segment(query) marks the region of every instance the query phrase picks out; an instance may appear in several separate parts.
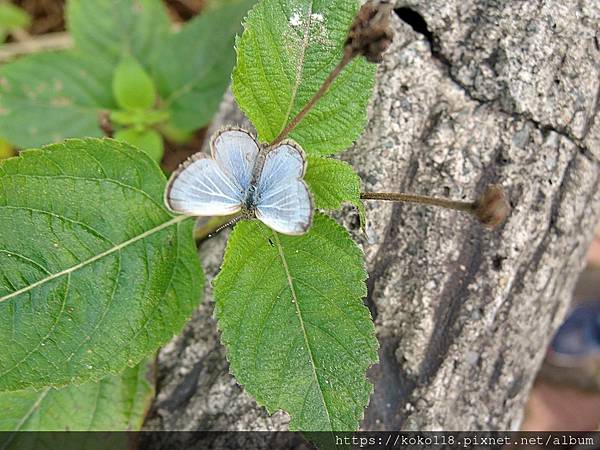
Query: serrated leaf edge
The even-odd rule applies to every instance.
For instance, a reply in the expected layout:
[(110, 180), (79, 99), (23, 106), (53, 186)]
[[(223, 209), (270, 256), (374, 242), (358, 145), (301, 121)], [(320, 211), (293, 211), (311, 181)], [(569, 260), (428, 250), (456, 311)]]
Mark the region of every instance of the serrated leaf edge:
[[(253, 392), (246, 387), (244, 383), (240, 382), (234, 372), (235, 363), (231, 361), (229, 351), (226, 345), (221, 342), (225, 350), (225, 356), (228, 363), (228, 373), (233, 377), (237, 384), (255, 400), (258, 406), (265, 408), (270, 416), (279, 411), (283, 411), (292, 418), (291, 414), (281, 408), (271, 409), (264, 398), (257, 393)], [(358, 419), (359, 427), (364, 418), (365, 411), (370, 403), (371, 397), (374, 391), (374, 384), (370, 381), (366, 375), (366, 371), (374, 365), (379, 363), (379, 353), (380, 345), (374, 325), (367, 334), (373, 339), (376, 344), (371, 350), (377, 353), (376, 358), (364, 368), (365, 373), (362, 378), (367, 381), (370, 388), (368, 401)], [(363, 263), (363, 270), (364, 276), (362, 280), (364, 288), (363, 300), (367, 293), (366, 281), (369, 277), (364, 258), (364, 253), (352, 239), (346, 229), (338, 224), (335, 220), (326, 214), (321, 212), (315, 212), (315, 213), (338, 226), (347, 233), (345, 237), (354, 244), (353, 248), (355, 252), (361, 256)], [(224, 267), (229, 258), (229, 251), (227, 251), (230, 245), (236, 245), (235, 243), (240, 238), (234, 234), (229, 240), (223, 259), (220, 270)], [(215, 306), (213, 314), (216, 324), (218, 333), (222, 336), (224, 332), (221, 328), (218, 318), (220, 314), (218, 303), (215, 300)], [(373, 318), (369, 309), (363, 304), (367, 310), (368, 316), (373, 324)], [(218, 277), (218, 275), (211, 282), (214, 292), (214, 284)], [(311, 431), (290, 428), (290, 431)], [(323, 399), (323, 393), (318, 384), (321, 396)], [(357, 431), (355, 430), (332, 430), (335, 431)], [(274, 235), (278, 233), (273, 231)]]

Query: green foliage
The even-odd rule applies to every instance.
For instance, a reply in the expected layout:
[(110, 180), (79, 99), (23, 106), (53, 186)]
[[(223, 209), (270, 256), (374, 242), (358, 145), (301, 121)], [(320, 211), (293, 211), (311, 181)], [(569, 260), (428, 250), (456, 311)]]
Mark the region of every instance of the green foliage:
[(35, 147), (44, 143), (61, 140), (67, 137), (80, 136), (98, 137), (102, 135), (98, 124), (98, 115), (100, 110), (115, 107), (111, 89), (112, 69), (98, 65), (93, 58), (68, 52), (60, 53), (37, 54), (20, 59), (13, 63), (0, 67), (0, 134), (15, 145), (24, 148)]
[[(313, 225), (306, 235), (294, 237), (278, 234), (257, 221), (239, 223), (230, 238), (221, 272), (214, 282), (217, 316), (233, 374), (246, 390), (271, 412), (281, 409), (291, 414), (290, 429), (305, 431), (351, 431), (357, 429), (372, 388), (365, 375), (367, 368), (377, 360), (377, 342), (369, 312), (362, 302), (366, 291), (363, 255), (346, 231), (325, 215), (316, 213)], [(334, 0), (327, 2), (292, 0), (261, 0), (249, 14), (242, 37), (237, 42), (237, 63), (233, 77), (233, 91), (238, 103), (254, 124), (262, 141), (271, 142), (315, 94), (341, 58), (348, 29), (358, 10), (358, 1)], [(319, 156), (342, 151), (360, 135), (366, 121), (366, 109), (374, 82), (375, 67), (358, 57), (346, 67), (327, 92), (290, 135), (309, 155), (306, 180), (313, 193), (317, 209), (338, 209), (346, 201), (358, 206), (363, 219), (364, 210), (360, 201), (360, 180), (349, 164)]]
[(71, 140), (39, 150), (22, 152), (21, 157), (0, 161), (0, 268), (0, 381), (0, 391), (54, 386), (95, 381), (134, 365), (177, 333), (198, 303), (202, 290), (203, 280), (192, 235), (194, 221), (183, 216), (173, 217), (163, 206), (164, 176), (154, 161), (133, 147), (110, 140)]
[(185, 25), (181, 31), (169, 37), (160, 48), (153, 72), (160, 95), (164, 99), (172, 115), (172, 125), (184, 131), (190, 131), (202, 124), (208, 123), (217, 109), (223, 94), (230, 82), (230, 74), (235, 62), (235, 55), (233, 50), (235, 34), (241, 29), (240, 25), (244, 15), (256, 0), (233, 0), (227, 1), (219, 0), (208, 12), (197, 17)]
[(350, 202), (358, 208), (362, 220), (364, 216), (364, 207), (360, 199), (360, 190), (361, 182), (359, 177), (349, 164), (341, 161), (328, 158), (316, 157), (309, 157), (307, 170), (304, 178), (313, 194), (316, 207), (321, 209), (332, 210), (340, 209), (344, 202)]
[(366, 369), (377, 360), (377, 342), (369, 312), (362, 302), (366, 292), (364, 281), (367, 277), (362, 253), (343, 228), (324, 215), (317, 214), (311, 229), (305, 236), (293, 237), (278, 234), (256, 221), (239, 223), (230, 237), (222, 269), (214, 283), (217, 316), (233, 373), (246, 390), (271, 412), (281, 409), (291, 414), (290, 429), (308, 431), (353, 430), (357, 428), (372, 389), (365, 376)]
[(169, 34), (170, 22), (165, 8), (161, 0), (68, 0), (66, 13), (69, 32), (73, 36), (77, 48), (86, 54), (94, 55), (99, 64), (105, 65), (113, 68), (117, 66), (123, 54), (128, 53), (144, 65), (145, 69), (150, 69), (156, 57), (155, 49), (166, 39)]
[[(118, 117), (114, 124), (117, 130), (135, 125), (138, 132), (153, 129), (157, 131), (169, 130), (170, 135), (183, 136), (207, 124), (215, 112), (229, 81), (229, 75), (234, 63), (233, 39), (240, 26), (243, 15), (252, 2), (248, 0), (237, 0), (215, 8), (187, 24), (178, 32), (172, 32), (164, 4), (159, 0), (70, 0), (67, 4), (68, 27), (77, 47), (72, 51), (28, 56), (0, 68), (0, 134), (19, 148), (36, 147), (68, 137), (98, 137), (102, 135), (99, 123), (99, 114), (108, 111), (111, 118)], [(143, 149), (156, 156), (157, 146)]]
[[(7, 429), (118, 429), (139, 427), (147, 387), (133, 367), (177, 333), (198, 302), (204, 284), (192, 236), (194, 221), (183, 216), (174, 217), (163, 207), (164, 176), (149, 156), (117, 140), (72, 140), (0, 162), (0, 351), (0, 391), (15, 391), (0, 396), (0, 427)], [(271, 412), (282, 409), (291, 415), (290, 429), (306, 431), (357, 430), (372, 389), (365, 372), (377, 359), (377, 343), (370, 315), (362, 300), (366, 293), (363, 255), (346, 230), (322, 213), (316, 213), (310, 232), (295, 237), (278, 234), (256, 220), (238, 223), (229, 241), (222, 269), (214, 283), (217, 317), (232, 369), (239, 382)], [(212, 2), (208, 12), (173, 33), (160, 0), (69, 0), (68, 23), (77, 45), (75, 51), (31, 56), (0, 68), (0, 133), (22, 148), (74, 136), (100, 136), (99, 113), (107, 113), (116, 129), (115, 138), (139, 145), (157, 161), (162, 154), (162, 134), (182, 139), (211, 119), (225, 88), (234, 57), (231, 49), (234, 35), (251, 0)], [(262, 141), (272, 140), (306, 104), (341, 58), (343, 42), (359, 1), (262, 0), (249, 14), (243, 36), (237, 41), (238, 58), (232, 86), (237, 101), (258, 129)], [(375, 67), (359, 57), (348, 65), (326, 94), (290, 135), (310, 154), (306, 178), (319, 209), (338, 209), (347, 201), (360, 208), (360, 179), (347, 163), (320, 157), (342, 151), (361, 134), (366, 118), (366, 108), (374, 82)], [(95, 393), (100, 399), (94, 408), (100, 415), (84, 421), (93, 403), (85, 400)]]
[[(96, 383), (88, 383), (78, 386), (73, 385), (60, 389), (48, 387), (38, 391), (32, 389), (0, 393), (0, 431), (102, 431), (106, 430), (117, 431), (134, 431), (140, 429), (154, 393), (150, 382), (151, 371), (146, 361), (132, 368), (128, 368), (119, 375), (107, 377)], [(22, 437), (12, 443), (16, 449), (20, 439), (22, 444)]]
[(132, 56), (125, 54), (116, 68), (114, 72), (112, 86), (114, 96), (118, 105), (125, 110), (148, 110), (153, 106), (156, 100), (156, 89), (153, 81), (143, 68)]
[(6, 38), (6, 36), (9, 32), (29, 26), (31, 20), (28, 14), (22, 9), (5, 1), (0, 1), (0, 45)]
[[(237, 64), (233, 77), (233, 92), (241, 108), (248, 116), (257, 129), (261, 140), (271, 142), (317, 91), (330, 72), (341, 59), (343, 45), (350, 25), (358, 9), (358, 2), (345, 0), (317, 1), (293, 0), (263, 0), (254, 7), (246, 20), (244, 33), (237, 43)], [(290, 135), (310, 155), (328, 155), (345, 149), (361, 134), (366, 120), (366, 109), (374, 83), (375, 66), (366, 62), (363, 57), (352, 61), (316, 106)]]

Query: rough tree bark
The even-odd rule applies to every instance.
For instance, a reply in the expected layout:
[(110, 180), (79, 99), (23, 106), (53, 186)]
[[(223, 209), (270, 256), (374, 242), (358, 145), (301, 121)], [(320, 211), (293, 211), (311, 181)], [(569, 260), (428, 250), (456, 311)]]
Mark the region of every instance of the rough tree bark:
[[(355, 165), (368, 191), (403, 191), (471, 200), (491, 182), (505, 187), (514, 210), (502, 229), (488, 232), (471, 219), (457, 213), (410, 205), (368, 202), (366, 235), (358, 230), (356, 213), (349, 208), (336, 216), (349, 227), (364, 250), (370, 275), (367, 303), (375, 320), (381, 345), (380, 363), (368, 372), (376, 388), (365, 414), (362, 429), (518, 429), (526, 397), (550, 338), (564, 316), (595, 225), (600, 219), (600, 121), (598, 117), (600, 89), (600, 4), (595, 0), (547, 1), (454, 0), (415, 0), (398, 2), (395, 42), (380, 69), (366, 133), (343, 158)], [(288, 417), (280, 412), (271, 417), (238, 387), (229, 372), (212, 315), (213, 306), (209, 287), (204, 302), (182, 334), (160, 353), (158, 395), (146, 427), (150, 429), (208, 430), (285, 430)], [(209, 281), (217, 273), (225, 241), (225, 233), (207, 241), (200, 250)], [(230, 96), (226, 98), (215, 126), (244, 123)]]

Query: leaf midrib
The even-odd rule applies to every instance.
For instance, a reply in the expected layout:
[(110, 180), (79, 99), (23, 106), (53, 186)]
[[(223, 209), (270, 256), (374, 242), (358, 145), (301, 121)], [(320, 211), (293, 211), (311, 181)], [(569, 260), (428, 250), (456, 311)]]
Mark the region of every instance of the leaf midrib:
[(302, 83), (304, 70), (304, 62), (308, 48), (310, 33), (310, 27), (312, 23), (312, 17), (314, 5), (314, 0), (310, 1), (308, 16), (306, 23), (306, 27), (302, 42), (300, 59), (299, 62), (299, 70), (296, 71), (296, 79), (291, 93), (290, 100), (286, 114), (285, 119), (280, 130), (280, 132), (284, 130), (287, 125), (290, 121), (290, 116), (294, 106), (299, 88)]
[(0, 298), (0, 303), (7, 301), (22, 294), (30, 291), (37, 287), (53, 280), (72, 273), (122, 249), (160, 231), (187, 219), (190, 216), (181, 215), (174, 218), (128, 240), (114, 246), (88, 259), (68, 268), (39, 280), (27, 286)]
[(293, 281), (281, 243), (277, 232), (273, 232), (274, 241), (278, 249), (278, 252), (283, 265), (287, 280), (293, 300), (297, 316), (299, 320), (305, 344), (307, 348), (310, 359), (311, 367), (314, 379), (316, 383), (327, 418), (329, 424), (329, 428), (333, 431), (333, 427), (329, 410), (326, 403), (320, 381), (316, 369), (316, 365), (312, 349), (309, 343), (304, 321)]

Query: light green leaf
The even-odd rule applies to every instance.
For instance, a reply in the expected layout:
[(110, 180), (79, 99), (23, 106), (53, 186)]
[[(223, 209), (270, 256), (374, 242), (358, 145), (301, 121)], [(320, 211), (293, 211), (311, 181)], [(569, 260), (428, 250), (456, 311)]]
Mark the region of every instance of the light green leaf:
[(170, 22), (162, 1), (158, 0), (68, 0), (67, 5), (67, 14), (68, 28), (74, 39), (77, 48), (85, 53), (92, 55), (97, 59), (99, 65), (104, 65), (111, 69), (117, 66), (123, 52), (130, 53), (148, 69), (156, 49), (169, 33)]
[(184, 26), (182, 30), (165, 41), (160, 49), (158, 57), (155, 61), (154, 74), (161, 97), (165, 99), (172, 113), (172, 125), (184, 131), (194, 130), (207, 124), (215, 113), (230, 82), (230, 74), (235, 62), (234, 43), (235, 34), (240, 31), (242, 18), (255, 0), (237, 0), (228, 2), (197, 17)]
[(307, 234), (299, 237), (286, 236), (274, 232), (257, 221), (245, 221), (238, 224), (230, 237), (222, 269), (214, 283), (217, 316), (233, 374), (241, 385), (272, 413), (280, 408), (291, 415), (290, 429), (308, 431), (356, 430), (373, 387), (365, 377), (366, 369), (377, 360), (377, 343), (370, 315), (362, 300), (366, 293), (366, 274), (362, 253), (344, 229), (327, 216), (316, 214), (313, 226)]
[(114, 107), (110, 82), (113, 72), (100, 65), (92, 58), (70, 52), (38, 54), (22, 58), (13, 63), (0, 67), (0, 134), (17, 146), (23, 148), (34, 147), (62, 140), (66, 137), (83, 136), (99, 137), (102, 133), (98, 124), (100, 110)]
[(155, 161), (160, 162), (162, 159), (164, 152), (164, 145), (162, 136), (156, 131), (152, 129), (140, 130), (133, 128), (125, 129), (116, 132), (114, 138), (121, 141), (126, 142), (144, 151)]
[[(96, 383), (88, 383), (78, 386), (73, 385), (59, 389), (49, 387), (38, 391), (32, 389), (0, 393), (0, 431), (136, 431), (140, 429), (153, 397), (153, 387), (150, 383), (151, 371), (148, 362), (144, 362), (132, 368), (127, 368), (122, 374), (107, 377)], [(14, 449), (19, 441), (18, 438), (12, 442)]]
[(344, 202), (350, 202), (358, 208), (361, 219), (361, 223), (364, 219), (364, 206), (360, 199), (360, 192), (361, 180), (352, 167), (348, 163), (341, 161), (328, 158), (314, 157), (308, 157), (308, 163), (307, 170), (304, 178), (313, 194), (316, 208), (331, 210), (336, 210), (341, 208)]
[(0, 138), (0, 159), (3, 159), (11, 157), (16, 155), (16, 153), (12, 145), (6, 140), (1, 137)]
[[(262, 141), (272, 141), (318, 90), (331, 71), (341, 59), (343, 45), (350, 25), (358, 9), (358, 0), (333, 0), (327, 1), (307, 0), (261, 0), (250, 13), (245, 23), (245, 31), (237, 43), (237, 64), (233, 77), (233, 91), (239, 105), (255, 126)], [(349, 146), (361, 133), (366, 122), (366, 109), (374, 83), (375, 65), (369, 63), (363, 58), (356, 58), (342, 73), (333, 84), (328, 92), (290, 135), (310, 155), (326, 155), (341, 151)]]
[(121, 108), (131, 110), (147, 110), (154, 106), (156, 99), (156, 89), (153, 81), (140, 64), (134, 58), (129, 55), (124, 55), (115, 70), (112, 82), (113, 93), (118, 104)]
[(26, 11), (10, 3), (0, 1), (0, 29), (11, 30), (28, 27), (31, 21), (31, 20)]
[(0, 162), (0, 352), (0, 391), (55, 386), (99, 380), (136, 364), (179, 331), (198, 303), (202, 291), (203, 279), (192, 235), (194, 221), (183, 216), (173, 217), (163, 206), (164, 177), (158, 166), (143, 152), (125, 144), (110, 140), (87, 139), (70, 141), (38, 150), (22, 152), (21, 156)]

